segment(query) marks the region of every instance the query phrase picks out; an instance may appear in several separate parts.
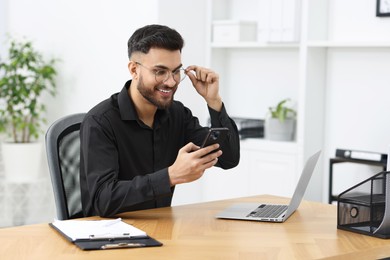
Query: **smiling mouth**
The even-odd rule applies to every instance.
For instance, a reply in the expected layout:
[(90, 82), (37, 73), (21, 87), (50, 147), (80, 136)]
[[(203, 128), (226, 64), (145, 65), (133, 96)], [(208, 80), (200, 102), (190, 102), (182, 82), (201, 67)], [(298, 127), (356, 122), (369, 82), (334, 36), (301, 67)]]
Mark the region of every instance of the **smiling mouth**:
[(163, 93), (168, 93), (172, 92), (172, 90), (160, 89), (157, 90)]

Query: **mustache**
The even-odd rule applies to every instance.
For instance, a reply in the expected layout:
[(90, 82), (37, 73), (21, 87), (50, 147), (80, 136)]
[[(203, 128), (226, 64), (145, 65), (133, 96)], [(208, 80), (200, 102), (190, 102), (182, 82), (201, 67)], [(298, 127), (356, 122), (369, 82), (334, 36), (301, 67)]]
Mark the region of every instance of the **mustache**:
[(177, 88), (179, 84), (174, 85), (173, 87), (169, 86), (164, 83), (162, 83), (158, 85), (157, 84), (156, 88), (161, 89), (177, 89)]

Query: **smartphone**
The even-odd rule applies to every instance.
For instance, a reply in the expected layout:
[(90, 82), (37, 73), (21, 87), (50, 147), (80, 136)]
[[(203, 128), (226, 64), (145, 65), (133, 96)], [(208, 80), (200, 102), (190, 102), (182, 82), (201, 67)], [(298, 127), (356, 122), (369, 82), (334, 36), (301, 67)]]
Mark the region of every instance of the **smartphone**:
[(221, 144), (227, 136), (229, 132), (229, 129), (227, 128), (210, 128), (208, 133), (205, 138), (201, 146), (201, 148), (217, 143)]

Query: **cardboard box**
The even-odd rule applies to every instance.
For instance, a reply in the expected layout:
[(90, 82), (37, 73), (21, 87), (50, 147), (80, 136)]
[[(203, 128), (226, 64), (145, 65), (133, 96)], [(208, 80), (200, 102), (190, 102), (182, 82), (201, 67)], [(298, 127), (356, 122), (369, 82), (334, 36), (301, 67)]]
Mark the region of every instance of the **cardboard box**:
[(248, 41), (252, 42), (256, 41), (257, 37), (257, 23), (254, 21), (233, 21), (227, 20), (229, 21), (213, 21), (213, 42), (248, 42)]

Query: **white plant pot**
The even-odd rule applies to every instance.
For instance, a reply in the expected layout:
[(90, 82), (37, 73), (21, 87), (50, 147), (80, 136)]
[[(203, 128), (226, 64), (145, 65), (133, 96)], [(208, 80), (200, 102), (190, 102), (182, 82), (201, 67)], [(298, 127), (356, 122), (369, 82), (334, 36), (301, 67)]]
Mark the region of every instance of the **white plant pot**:
[(295, 119), (286, 119), (284, 122), (280, 122), (280, 120), (275, 118), (268, 118), (265, 122), (264, 135), (265, 139), (271, 140), (282, 141), (291, 141), (294, 139), (295, 127)]
[(34, 180), (38, 179), (40, 171), (41, 162), (42, 156), (42, 143), (38, 142), (30, 143), (17, 143), (5, 142), (1, 144), (5, 175), (5, 180), (12, 182), (30, 182)]

